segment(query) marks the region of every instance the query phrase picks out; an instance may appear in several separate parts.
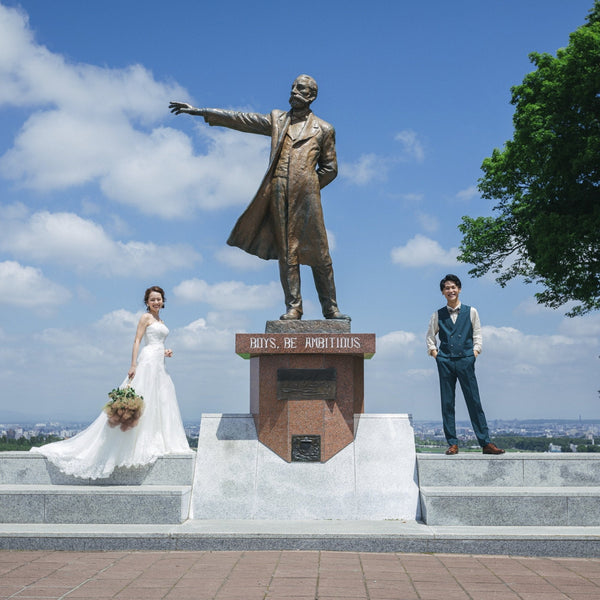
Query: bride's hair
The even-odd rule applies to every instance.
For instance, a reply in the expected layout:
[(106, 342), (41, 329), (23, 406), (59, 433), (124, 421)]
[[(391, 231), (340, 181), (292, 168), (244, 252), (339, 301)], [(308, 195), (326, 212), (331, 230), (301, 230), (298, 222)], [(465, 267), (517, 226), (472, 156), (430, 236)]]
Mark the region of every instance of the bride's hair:
[[(152, 292), (156, 292), (161, 294), (163, 302), (162, 303), (162, 308), (164, 308), (166, 300), (165, 292), (164, 291), (161, 287), (157, 286), (152, 286), (147, 289), (146, 290), (144, 296), (144, 303), (147, 307), (149, 297)], [(146, 310), (149, 310), (148, 306)]]

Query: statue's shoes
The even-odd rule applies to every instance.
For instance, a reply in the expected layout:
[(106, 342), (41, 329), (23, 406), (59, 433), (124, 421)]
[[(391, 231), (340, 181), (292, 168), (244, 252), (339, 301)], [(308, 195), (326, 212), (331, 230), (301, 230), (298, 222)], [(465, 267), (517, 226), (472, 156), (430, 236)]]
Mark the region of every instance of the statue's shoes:
[(300, 320), (302, 317), (302, 313), (298, 310), (293, 308), (291, 309), (290, 309), (284, 314), (280, 316), (280, 320)]
[(330, 313), (325, 314), (324, 316), (326, 319), (343, 320), (351, 321), (351, 317), (348, 315), (344, 314), (337, 310)]

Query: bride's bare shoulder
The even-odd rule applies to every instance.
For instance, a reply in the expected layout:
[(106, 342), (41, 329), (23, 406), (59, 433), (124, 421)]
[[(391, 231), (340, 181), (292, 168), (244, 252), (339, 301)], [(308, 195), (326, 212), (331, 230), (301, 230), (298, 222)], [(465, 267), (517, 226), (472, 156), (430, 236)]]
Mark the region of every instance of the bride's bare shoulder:
[(142, 326), (147, 327), (150, 323), (154, 321), (154, 319), (151, 314), (147, 313), (145, 313), (141, 315), (141, 316), (138, 323), (138, 326)]

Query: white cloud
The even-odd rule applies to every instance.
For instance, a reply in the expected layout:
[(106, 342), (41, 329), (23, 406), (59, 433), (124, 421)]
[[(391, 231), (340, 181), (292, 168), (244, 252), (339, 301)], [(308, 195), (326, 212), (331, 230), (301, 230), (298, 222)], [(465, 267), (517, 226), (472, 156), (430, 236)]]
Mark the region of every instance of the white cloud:
[(564, 335), (573, 336), (588, 341), (597, 342), (600, 337), (600, 313), (591, 313), (580, 317), (570, 318), (565, 318), (561, 323), (559, 329)]
[(133, 313), (124, 309), (118, 309), (105, 315), (93, 325), (96, 330), (102, 332), (110, 334), (127, 334), (131, 335), (135, 331), (142, 312)]
[(109, 198), (134, 207), (145, 213), (168, 218), (188, 217), (190, 211), (247, 203), (252, 197), (266, 166), (268, 140), (262, 136), (245, 135), (225, 130), (198, 129), (200, 141), (207, 149), (207, 154), (195, 155), (191, 139), (177, 129), (156, 125), (167, 118), (174, 124), (188, 116), (176, 117), (169, 114), (167, 100), (187, 97), (186, 93), (179, 85), (156, 82), (149, 71), (139, 65), (118, 69), (103, 68), (80, 63), (72, 64), (35, 42), (25, 15), (16, 10), (0, 6), (0, 104), (8, 104), (37, 110), (24, 123), (11, 148), (0, 158), (0, 174), (24, 187), (42, 191), (60, 190), (95, 182)]
[(419, 223), (423, 229), (429, 233), (432, 233), (439, 230), (440, 226), (439, 220), (436, 216), (425, 213), (419, 212), (416, 216)]
[(409, 130), (404, 130), (396, 134), (394, 139), (401, 144), (402, 150), (400, 155), (392, 156), (382, 156), (375, 153), (366, 153), (360, 156), (357, 161), (340, 163), (340, 176), (354, 185), (365, 185), (374, 181), (383, 181), (387, 176), (390, 167), (396, 163), (410, 161), (423, 162), (425, 155), (423, 146), (416, 132)]
[(50, 347), (53, 351), (44, 353), (43, 359), (46, 365), (61, 365), (60, 370), (67, 369), (79, 368), (88, 372), (95, 368), (104, 369), (110, 361), (110, 346), (101, 345), (99, 338), (92, 338), (87, 331), (83, 332), (75, 329), (47, 328), (34, 336), (36, 344), (40, 348)]
[(526, 334), (512, 327), (505, 327), (483, 326), (482, 331), (484, 342), (484, 352), (492, 354), (496, 360), (500, 360), (504, 363), (508, 362), (514, 365), (526, 366), (555, 365), (576, 362), (579, 355), (583, 350), (583, 346), (587, 346), (582, 339), (564, 335), (536, 335)]
[(377, 338), (377, 355), (381, 357), (391, 357), (401, 355), (412, 355), (415, 349), (417, 342), (417, 337), (413, 332), (399, 331), (394, 331)]
[(345, 162), (340, 164), (340, 177), (345, 179), (356, 185), (365, 185), (373, 181), (384, 179), (387, 172), (387, 160), (380, 157), (373, 153), (369, 153), (361, 155), (358, 160), (354, 162)]
[(142, 277), (161, 274), (169, 270), (188, 267), (200, 260), (200, 256), (190, 247), (186, 245), (161, 246), (153, 243), (132, 241), (128, 242), (115, 241), (111, 239), (100, 225), (71, 213), (50, 213), (45, 211), (36, 213), (25, 219), (5, 219), (0, 225), (0, 248), (16, 256), (45, 263), (58, 263), (79, 272), (92, 272), (108, 276)]
[(233, 311), (209, 311), (206, 315), (206, 321), (207, 325), (216, 329), (237, 332), (245, 332), (249, 324), (249, 319), (246, 313)]
[(215, 254), (216, 259), (220, 262), (234, 269), (242, 271), (256, 271), (264, 268), (269, 263), (267, 261), (248, 253), (236, 247), (226, 246), (217, 251)]
[(232, 350), (232, 339), (235, 333), (230, 329), (220, 329), (210, 325), (203, 317), (196, 320), (184, 327), (177, 330), (174, 335), (174, 340), (182, 350), (195, 350), (207, 353), (227, 352)]
[(408, 206), (421, 204), (424, 199), (424, 195), (421, 193), (407, 193), (405, 194), (400, 194), (399, 196), (404, 202)]
[(420, 163), (424, 161), (425, 155), (423, 146), (421, 142), (418, 138), (418, 134), (412, 130), (404, 130), (397, 133), (394, 138), (396, 141), (400, 142), (403, 148), (403, 154), (402, 158), (415, 160)]
[(335, 250), (337, 242), (336, 241), (336, 237), (334, 233), (330, 230), (326, 228), (326, 232), (328, 243), (329, 249), (332, 253)]
[(456, 265), (456, 258), (459, 252), (457, 248), (452, 248), (448, 250), (444, 250), (438, 242), (420, 234), (417, 234), (403, 246), (392, 248), (391, 253), (392, 263), (399, 264), (408, 267), (420, 267), (430, 265), (449, 266)]
[(67, 302), (71, 297), (71, 293), (65, 288), (47, 279), (39, 269), (28, 266), (23, 266), (13, 261), (0, 262), (0, 294), (4, 304), (34, 309), (43, 313), (50, 312), (58, 306)]
[(267, 163), (267, 140), (261, 136), (245, 135), (233, 131), (202, 128), (197, 130), (199, 136), (208, 146), (208, 154), (196, 156), (190, 139), (182, 133), (170, 128), (155, 129), (150, 135), (144, 137), (138, 145), (118, 158), (101, 181), (102, 190), (109, 197), (133, 206), (144, 212), (170, 218), (188, 216), (190, 210), (199, 208), (211, 210), (234, 205), (246, 204), (253, 198)]
[(534, 297), (530, 297), (523, 301), (515, 308), (515, 312), (524, 314), (529, 315), (534, 315), (547, 314), (550, 312), (554, 312), (554, 309), (551, 309), (542, 304), (539, 304)]
[(408, 369), (405, 373), (407, 377), (408, 377), (414, 380), (429, 380), (437, 375), (435, 369)]
[(456, 195), (456, 199), (463, 201), (468, 201), (478, 196), (479, 192), (476, 186), (470, 186), (470, 187), (460, 191)]
[(174, 295), (185, 302), (205, 302), (218, 309), (228, 311), (262, 309), (276, 304), (281, 298), (281, 290), (279, 285), (274, 282), (264, 285), (247, 285), (238, 281), (223, 282), (212, 285), (203, 280), (195, 278), (184, 281), (174, 288)]

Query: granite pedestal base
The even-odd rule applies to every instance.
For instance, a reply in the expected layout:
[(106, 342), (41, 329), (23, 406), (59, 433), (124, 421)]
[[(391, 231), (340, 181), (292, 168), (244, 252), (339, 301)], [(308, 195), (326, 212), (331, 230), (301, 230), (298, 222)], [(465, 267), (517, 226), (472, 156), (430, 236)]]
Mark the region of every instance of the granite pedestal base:
[(353, 520), (418, 519), (418, 486), (416, 476), (416, 460), (413, 429), (408, 414), (356, 414), (356, 436), (353, 444), (347, 446), (325, 463), (286, 462), (258, 441), (253, 415), (217, 414), (204, 414), (201, 420), (195, 480), (192, 496), (192, 519), (225, 519), (320, 520), (324, 519)]
[(250, 360), (250, 411), (254, 419), (259, 441), (287, 462), (325, 462), (354, 441), (355, 432), (354, 416), (364, 412), (364, 360), (375, 353), (375, 334), (351, 334), (349, 321), (268, 321), (265, 334), (236, 334), (236, 353)]

